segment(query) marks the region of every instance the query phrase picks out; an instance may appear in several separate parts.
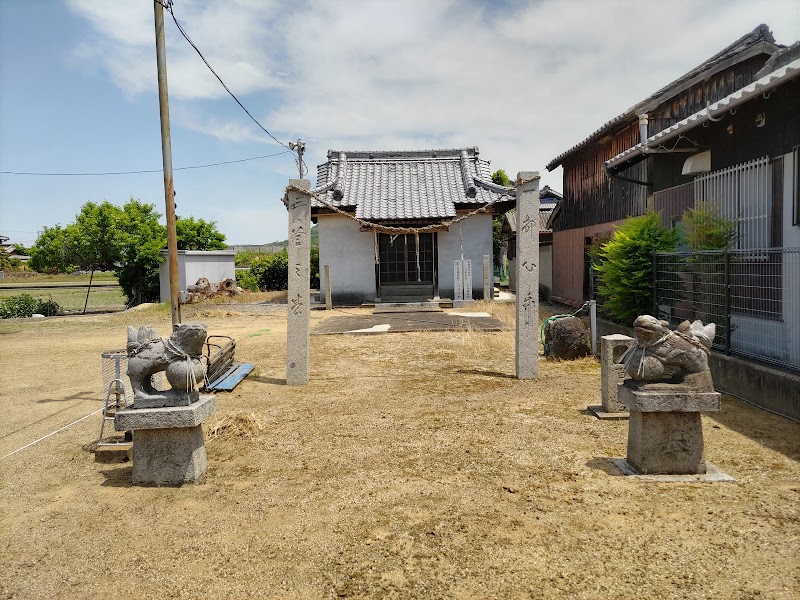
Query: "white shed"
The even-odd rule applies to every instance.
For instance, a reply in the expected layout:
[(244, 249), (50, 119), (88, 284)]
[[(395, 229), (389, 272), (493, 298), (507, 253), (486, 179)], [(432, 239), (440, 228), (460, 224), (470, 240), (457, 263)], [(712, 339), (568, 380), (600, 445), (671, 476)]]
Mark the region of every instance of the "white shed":
[[(199, 278), (204, 277), (212, 283), (218, 283), (228, 278), (235, 278), (235, 251), (230, 250), (200, 251), (178, 250), (178, 282), (180, 291), (185, 291), (188, 285), (194, 285)], [(164, 259), (160, 266), (160, 299), (162, 303), (170, 300), (168, 250), (162, 250), (161, 255)]]

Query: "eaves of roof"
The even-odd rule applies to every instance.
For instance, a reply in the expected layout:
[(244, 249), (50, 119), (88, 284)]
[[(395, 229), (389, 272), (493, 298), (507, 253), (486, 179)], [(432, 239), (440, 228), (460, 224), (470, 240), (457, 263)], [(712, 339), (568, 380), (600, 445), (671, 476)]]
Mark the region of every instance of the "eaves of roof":
[(763, 24), (738, 39), (699, 65), (636, 104), (623, 113), (608, 121), (582, 141), (549, 162), (546, 166), (549, 172), (561, 165), (566, 158), (580, 151), (611, 132), (616, 126), (628, 120), (633, 121), (642, 113), (651, 110), (665, 99), (693, 84), (696, 79), (706, 77), (732, 64), (740, 62), (753, 55), (764, 52), (771, 54), (784, 46), (777, 45), (767, 25)]
[(604, 163), (605, 169), (615, 169), (646, 155), (651, 147), (655, 148), (708, 121), (718, 119), (728, 111), (757, 97), (795, 78), (800, 77), (800, 59), (791, 62), (759, 79), (702, 110), (678, 122), (647, 139), (645, 144), (639, 143), (614, 157)]
[(347, 151), (329, 150), (327, 161), (318, 167), (318, 186), (314, 191), (317, 197), (312, 200), (312, 213), (328, 212), (333, 208), (355, 212), (356, 218), (374, 221), (405, 221), (423, 219), (443, 219), (455, 217), (457, 209), (493, 204), (496, 209), (507, 210), (515, 195), (515, 189), (494, 184), (489, 178), (489, 163), (479, 157), (478, 148), (471, 147), (460, 149), (406, 151)]

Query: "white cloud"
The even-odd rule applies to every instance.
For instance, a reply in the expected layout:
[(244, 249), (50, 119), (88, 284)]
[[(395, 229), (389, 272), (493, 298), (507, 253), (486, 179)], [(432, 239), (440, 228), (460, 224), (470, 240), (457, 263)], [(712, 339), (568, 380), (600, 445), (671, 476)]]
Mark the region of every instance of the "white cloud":
[[(679, 0), (668, 2), (577, 1), (513, 2), (501, 7), (460, 0), (403, 0), (285, 3), (237, 0), (230, 2), (175, 2), (175, 14), (225, 81), (263, 123), (282, 139), (306, 138), (309, 164), (323, 160), (327, 148), (408, 148), (479, 145), (484, 156), (513, 175), (518, 170), (539, 169), (608, 120), (698, 64), (763, 21), (771, 25), (779, 42), (790, 43), (800, 37), (800, 1), (776, 0), (770, 2)], [(93, 24), (99, 35), (83, 44), (81, 56), (91, 47), (117, 85), (135, 95), (155, 88), (151, 2), (99, 3), (94, 0), (69, 0), (69, 5)], [(244, 114), (238, 122), (215, 114), (207, 101), (200, 111), (193, 101), (200, 99), (232, 102), (169, 21), (167, 25), (170, 94), (177, 102), (177, 124), (228, 141), (250, 141), (264, 138)], [(560, 173), (544, 174), (544, 182), (561, 189)]]

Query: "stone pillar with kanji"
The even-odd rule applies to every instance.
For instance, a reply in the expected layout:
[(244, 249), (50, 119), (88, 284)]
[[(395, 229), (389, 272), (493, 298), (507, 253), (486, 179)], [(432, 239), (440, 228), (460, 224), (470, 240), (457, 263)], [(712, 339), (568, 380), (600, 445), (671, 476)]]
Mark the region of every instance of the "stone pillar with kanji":
[(516, 299), (516, 375), (518, 379), (534, 379), (538, 377), (539, 288), (539, 172), (521, 172), (517, 174), (516, 189), (517, 246), (516, 269), (517, 282)]
[(302, 179), (291, 179), (287, 192), (288, 224), (288, 281), (287, 362), (287, 385), (306, 385), (309, 379), (309, 331), (310, 303), (310, 238), (311, 216), (311, 196), (294, 188), (310, 190), (310, 181)]

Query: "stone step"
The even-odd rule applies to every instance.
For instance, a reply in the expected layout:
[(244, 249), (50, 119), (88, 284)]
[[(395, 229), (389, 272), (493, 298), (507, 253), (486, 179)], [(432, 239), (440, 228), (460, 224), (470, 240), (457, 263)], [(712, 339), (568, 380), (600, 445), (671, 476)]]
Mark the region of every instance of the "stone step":
[(132, 457), (132, 443), (102, 443), (97, 445), (95, 452), (95, 462), (102, 463), (122, 463), (130, 461)]

